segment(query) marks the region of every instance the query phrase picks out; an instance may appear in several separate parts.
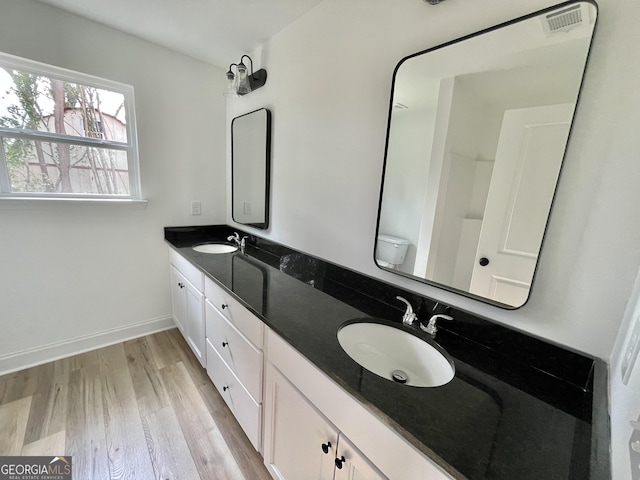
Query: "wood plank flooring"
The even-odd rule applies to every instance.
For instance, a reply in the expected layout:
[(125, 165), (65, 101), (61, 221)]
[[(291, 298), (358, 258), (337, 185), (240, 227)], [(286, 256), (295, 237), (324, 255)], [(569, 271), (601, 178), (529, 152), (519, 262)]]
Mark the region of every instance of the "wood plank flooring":
[(271, 480), (261, 457), (254, 449), (177, 329), (173, 329), (31, 368), (0, 377), (0, 455), (72, 455), (74, 480), (210, 480)]

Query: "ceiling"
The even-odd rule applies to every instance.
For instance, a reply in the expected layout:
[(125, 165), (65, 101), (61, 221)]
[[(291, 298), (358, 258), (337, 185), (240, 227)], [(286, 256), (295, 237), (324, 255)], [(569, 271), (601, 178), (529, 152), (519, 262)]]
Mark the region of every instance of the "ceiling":
[(230, 63), (237, 62), (242, 54), (251, 52), (258, 46), (321, 2), (321, 0), (135, 0), (38, 0), (48, 4), (190, 56), (219, 66), (226, 69)]
[[(568, 30), (563, 30), (553, 33), (546, 32), (544, 26), (548, 13), (531, 17), (446, 46), (412, 57), (397, 70), (394, 91), (394, 103), (399, 103), (414, 110), (424, 108), (435, 111), (439, 96), (440, 80), (454, 78), (486, 103), (509, 109), (537, 105), (574, 102), (583, 72), (595, 24), (595, 7), (586, 3), (584, 7), (592, 12), (584, 17), (585, 21), (574, 25)], [(397, 109), (393, 112), (400, 114), (407, 109)]]

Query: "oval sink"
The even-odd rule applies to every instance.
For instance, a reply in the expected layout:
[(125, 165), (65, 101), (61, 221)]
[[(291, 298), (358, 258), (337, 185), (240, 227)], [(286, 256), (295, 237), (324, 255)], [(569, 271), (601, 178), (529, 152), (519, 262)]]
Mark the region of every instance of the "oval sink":
[(238, 250), (237, 246), (221, 243), (208, 243), (194, 246), (192, 248), (196, 251), (201, 253), (216, 254), (232, 253)]
[(339, 343), (348, 355), (360, 365), (371, 372), (386, 379), (412, 386), (421, 387), (437, 387), (447, 383), (453, 379), (455, 371), (454, 366), (437, 345), (433, 345), (399, 328), (383, 324), (368, 322), (349, 323), (340, 328), (337, 335)]

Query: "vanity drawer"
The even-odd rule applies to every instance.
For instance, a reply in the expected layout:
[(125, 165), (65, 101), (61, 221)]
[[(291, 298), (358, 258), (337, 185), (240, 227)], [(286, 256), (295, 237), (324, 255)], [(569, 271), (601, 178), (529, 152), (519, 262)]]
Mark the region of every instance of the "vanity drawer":
[(169, 251), (170, 262), (191, 284), (195, 286), (198, 291), (203, 292), (204, 290), (204, 274), (196, 267), (178, 253), (174, 249), (170, 248)]
[(262, 400), (262, 351), (257, 348), (237, 329), (207, 300), (205, 304), (206, 326), (206, 337), (228, 366), (243, 384), (246, 389), (259, 404)]
[(264, 327), (263, 322), (251, 313), (242, 305), (229, 294), (209, 278), (205, 278), (205, 295), (210, 302), (232, 324), (254, 344), (259, 348), (262, 348)]
[(212, 381), (227, 404), (256, 450), (260, 450), (262, 415), (262, 407), (254, 401), (250, 394), (246, 391), (242, 384), (229, 368), (213, 346), (209, 340), (206, 341), (207, 355), (207, 372)]

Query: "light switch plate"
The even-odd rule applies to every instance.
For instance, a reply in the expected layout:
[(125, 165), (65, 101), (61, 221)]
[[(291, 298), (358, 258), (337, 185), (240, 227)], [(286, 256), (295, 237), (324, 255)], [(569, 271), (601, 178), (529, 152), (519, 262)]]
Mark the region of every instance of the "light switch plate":
[(194, 215), (200, 215), (201, 213), (201, 202), (199, 201), (192, 201), (191, 206), (191, 214)]

